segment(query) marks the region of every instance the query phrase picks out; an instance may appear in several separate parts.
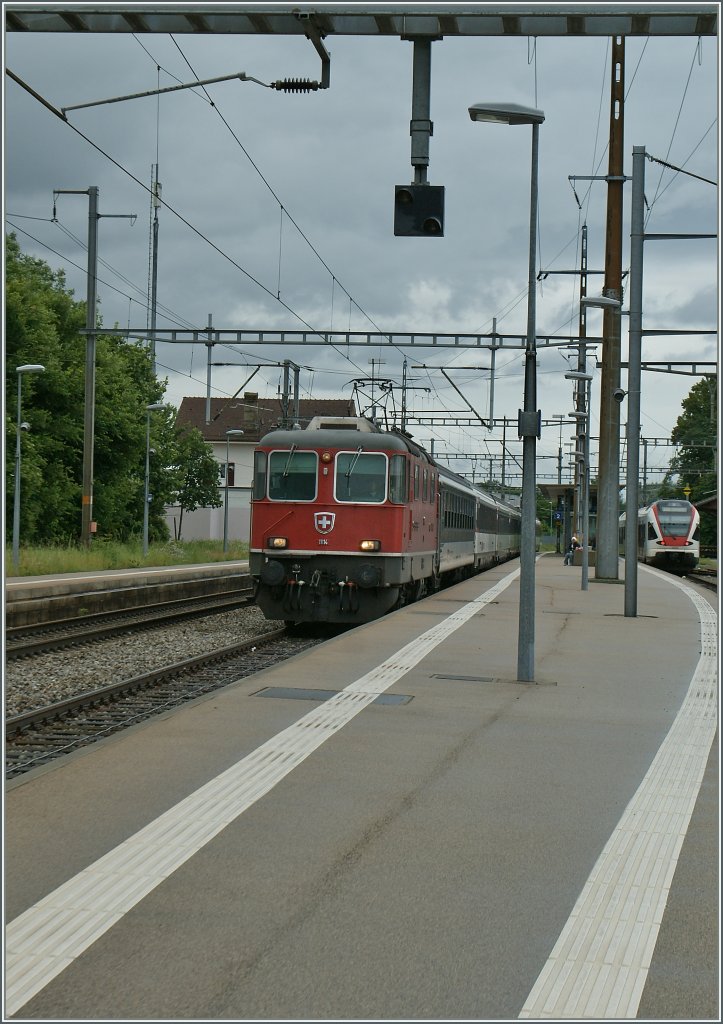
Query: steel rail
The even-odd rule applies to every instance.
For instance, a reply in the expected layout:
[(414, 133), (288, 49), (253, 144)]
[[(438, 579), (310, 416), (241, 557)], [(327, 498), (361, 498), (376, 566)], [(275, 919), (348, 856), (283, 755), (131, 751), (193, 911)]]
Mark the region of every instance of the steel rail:
[(6, 740), (23, 733), (36, 726), (63, 719), (78, 711), (104, 704), (179, 675), (186, 671), (224, 660), (279, 639), (288, 633), (285, 627), (264, 633), (239, 643), (220, 648), (216, 651), (182, 660), (122, 681), (104, 686), (52, 704), (6, 719), (5, 728)]
[[(180, 599), (111, 612), (100, 612), (89, 615), (10, 628), (6, 629), (6, 657), (9, 661), (109, 638), (125, 633), (130, 629), (150, 629), (191, 618), (222, 613), (235, 608), (248, 606), (254, 600), (250, 587), (247, 591), (233, 595), (225, 600), (221, 594), (217, 601), (209, 601), (207, 594), (201, 597)], [(25, 641), (21, 637), (54, 630), (64, 632)], [(195, 607), (173, 608), (174, 604), (187, 604), (196, 602)], [(102, 624), (92, 624), (91, 619), (104, 620)], [(164, 613), (163, 609), (173, 609)]]

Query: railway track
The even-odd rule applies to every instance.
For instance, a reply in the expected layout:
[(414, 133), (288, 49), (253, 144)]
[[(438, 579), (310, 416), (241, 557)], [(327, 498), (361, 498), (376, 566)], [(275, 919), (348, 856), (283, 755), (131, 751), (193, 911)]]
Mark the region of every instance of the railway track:
[(252, 603), (252, 591), (250, 587), (245, 592), (212, 598), (204, 597), (176, 599), (125, 611), (102, 612), (38, 624), (8, 628), (6, 632), (6, 657), (8, 661), (98, 641), (130, 632), (170, 625), (191, 618), (195, 618), (245, 607)]
[(703, 568), (699, 567), (696, 569), (685, 573), (685, 578), (691, 581), (699, 584), (706, 588), (717, 592), (718, 586), (718, 575), (716, 569)]
[(225, 686), (235, 679), (247, 676), (293, 656), (323, 641), (323, 636), (294, 637), (285, 629), (279, 629), (201, 656), (192, 657), (11, 718), (6, 719), (6, 779), (14, 777), (161, 712)]

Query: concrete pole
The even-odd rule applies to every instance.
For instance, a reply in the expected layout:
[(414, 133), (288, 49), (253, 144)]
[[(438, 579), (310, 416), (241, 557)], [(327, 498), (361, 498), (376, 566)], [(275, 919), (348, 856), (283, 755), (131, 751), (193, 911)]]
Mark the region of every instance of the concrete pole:
[(625, 594), (624, 613), (626, 617), (637, 617), (637, 515), (638, 511), (641, 380), (642, 300), (644, 229), (645, 147), (634, 146), (631, 207), (631, 244), (629, 306), (628, 401), (627, 429), (625, 566)]
[[(620, 315), (616, 309), (604, 309), (603, 326), (604, 339), (601, 376), (596, 579), (617, 580), (619, 559), (618, 550), (620, 430), (620, 405), (613, 399), (613, 393), (620, 385)], [(605, 277), (604, 295), (621, 301), (622, 295), (622, 255), (624, 99), (624, 36), (615, 36), (612, 47), (610, 132), (606, 234)]]
[(539, 418), (537, 410), (536, 319), (536, 230), (537, 226), (539, 122), (532, 122), (532, 137), (528, 287), (528, 306), (524, 385), (524, 409), (520, 416), (520, 431), (523, 441), (523, 461), (521, 515), (521, 559), (517, 678), (521, 681), (534, 681), (535, 622), (536, 502), (536, 452)]

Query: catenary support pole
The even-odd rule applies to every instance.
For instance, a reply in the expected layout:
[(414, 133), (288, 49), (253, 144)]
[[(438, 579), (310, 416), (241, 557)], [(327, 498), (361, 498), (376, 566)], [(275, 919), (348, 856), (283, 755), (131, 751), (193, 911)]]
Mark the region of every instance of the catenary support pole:
[(637, 617), (637, 517), (638, 513), (641, 377), (642, 298), (644, 229), (645, 147), (634, 146), (631, 209), (631, 240), (629, 302), (629, 326), (627, 435), (625, 545), (625, 590), (624, 613), (626, 617)]

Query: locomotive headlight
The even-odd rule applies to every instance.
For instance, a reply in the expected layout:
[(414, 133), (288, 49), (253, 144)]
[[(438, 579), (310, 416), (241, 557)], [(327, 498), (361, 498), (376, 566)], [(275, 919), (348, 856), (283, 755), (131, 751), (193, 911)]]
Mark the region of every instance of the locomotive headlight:
[(286, 548), (288, 543), (287, 538), (278, 536), (273, 537), (269, 537), (267, 540), (267, 548), (281, 549)]
[(378, 540), (373, 540), (367, 539), (360, 542), (360, 550), (367, 552), (372, 551), (377, 551), (381, 550), (381, 542)]

